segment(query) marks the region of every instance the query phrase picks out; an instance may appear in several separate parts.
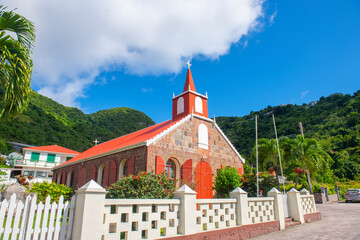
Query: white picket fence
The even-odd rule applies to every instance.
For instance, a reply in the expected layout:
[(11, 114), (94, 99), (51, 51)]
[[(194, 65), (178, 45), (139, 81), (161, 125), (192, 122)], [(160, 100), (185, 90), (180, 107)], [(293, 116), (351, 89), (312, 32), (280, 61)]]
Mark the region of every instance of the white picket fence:
[(71, 239), (72, 229), (74, 216), (75, 200), (75, 196), (71, 199), (71, 203), (67, 202), (64, 203), (63, 195), (60, 198), (58, 204), (56, 202), (50, 203), (51, 197), (49, 195), (46, 199), (45, 204), (41, 202), (37, 204), (37, 200), (36, 196), (28, 196), (24, 202), (20, 201), (16, 203), (16, 195), (13, 194), (9, 202), (7, 200), (3, 200), (0, 204), (0, 239), (5, 240), (9, 239), (14, 240), (33, 240), (37, 239), (44, 240), (66, 240)]

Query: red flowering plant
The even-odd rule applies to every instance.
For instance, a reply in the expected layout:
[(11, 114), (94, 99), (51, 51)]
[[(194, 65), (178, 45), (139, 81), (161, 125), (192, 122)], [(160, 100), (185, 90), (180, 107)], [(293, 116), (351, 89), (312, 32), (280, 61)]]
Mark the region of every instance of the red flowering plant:
[(152, 172), (146, 173), (147, 172), (142, 172), (137, 175), (131, 175), (120, 179), (109, 187), (107, 189), (107, 198), (122, 198), (135, 199), (133, 198), (142, 199), (166, 199), (173, 198), (173, 193), (175, 190), (175, 181), (166, 177), (163, 173), (158, 175)]

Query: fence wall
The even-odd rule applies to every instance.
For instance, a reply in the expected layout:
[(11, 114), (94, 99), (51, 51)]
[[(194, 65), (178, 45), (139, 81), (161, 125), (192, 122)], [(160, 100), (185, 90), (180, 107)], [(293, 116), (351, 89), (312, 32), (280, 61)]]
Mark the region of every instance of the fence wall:
[[(27, 197), (24, 203), (20, 201), (16, 203), (16, 198), (14, 194), (9, 202), (5, 200), (0, 204), (0, 239), (97, 239), (101, 240), (124, 239), (132, 240), (141, 239), (157, 239), (206, 233), (207, 231), (232, 229), (242, 226), (246, 228), (260, 224), (278, 224), (280, 230), (285, 228), (283, 197), (281, 193), (274, 188), (268, 193), (268, 197), (256, 198), (248, 197), (247, 193), (240, 188), (235, 189), (230, 195), (230, 199), (196, 199), (196, 192), (184, 185), (174, 193), (176, 199), (105, 199), (106, 191), (99, 185), (91, 180), (77, 191), (71, 202), (64, 202), (61, 196), (59, 203), (50, 203), (50, 197), (47, 198), (45, 204), (36, 202), (36, 197)], [(309, 218), (309, 214), (317, 213), (314, 198), (305, 190), (298, 192), (293, 188), (288, 194), (289, 215), (297, 221), (304, 223), (304, 215)]]
[[(285, 228), (285, 223), (282, 194), (274, 188), (268, 193), (269, 197), (255, 198), (249, 198), (246, 192), (239, 188), (232, 191), (230, 199), (196, 199), (196, 192), (184, 185), (174, 193), (176, 199), (105, 199), (106, 191), (95, 182), (90, 182), (78, 190), (75, 218), (75, 226), (73, 234), (75, 239), (101, 239), (105, 240), (120, 239), (157, 239), (203, 233), (209, 231), (226, 229), (241, 226), (278, 221), (280, 230)], [(294, 189), (289, 192), (289, 204), (292, 209), (290, 216), (304, 223), (304, 214), (316, 212), (314, 197), (307, 193), (302, 195)]]

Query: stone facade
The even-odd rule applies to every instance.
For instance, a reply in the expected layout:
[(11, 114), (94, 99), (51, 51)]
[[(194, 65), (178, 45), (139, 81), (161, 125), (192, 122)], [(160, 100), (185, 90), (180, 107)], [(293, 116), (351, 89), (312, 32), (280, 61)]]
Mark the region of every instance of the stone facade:
[[(154, 159), (158, 154), (164, 161), (165, 164), (167, 160), (171, 159), (175, 162), (177, 167), (176, 172), (178, 174), (182, 174), (180, 169), (187, 160), (192, 159), (192, 172), (194, 173), (196, 166), (200, 161), (204, 161), (208, 163), (215, 174), (217, 169), (228, 166), (242, 169), (243, 163), (218, 130), (213, 122), (194, 117), (186, 122), (170, 133), (163, 137), (158, 141), (149, 146), (148, 154), (147, 169), (150, 171), (155, 171), (156, 164)], [(197, 129), (200, 124), (205, 124), (208, 130), (208, 149), (198, 148), (198, 133)]]

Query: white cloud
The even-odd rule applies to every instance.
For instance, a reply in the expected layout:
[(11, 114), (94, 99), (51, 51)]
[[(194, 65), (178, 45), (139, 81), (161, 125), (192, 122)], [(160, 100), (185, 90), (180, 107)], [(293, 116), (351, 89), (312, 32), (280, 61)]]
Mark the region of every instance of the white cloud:
[(115, 69), (122, 69), (128, 73), (140, 75), (149, 74), (178, 73), (184, 65), (184, 59), (200, 56), (210, 59), (215, 59), (228, 52), (232, 44), (237, 42), (250, 31), (256, 28), (262, 15), (262, 0), (151, 0), (147, 1), (139, 0), (33, 0), (6, 0), (2, 3), (22, 14), (35, 23), (37, 32), (36, 47), (34, 51), (34, 67), (33, 84), (39, 88), (40, 92), (66, 105), (77, 106), (76, 100), (80, 97), (84, 97), (84, 89), (93, 83), (100, 72)]
[(277, 10), (275, 10), (273, 14), (269, 17), (269, 24), (272, 25), (274, 24), (274, 20), (277, 14)]
[(309, 90), (305, 90), (307, 91), (301, 92), (301, 98), (305, 98), (309, 92)]
[(142, 88), (141, 91), (145, 93), (153, 92), (153, 89), (151, 88)]

